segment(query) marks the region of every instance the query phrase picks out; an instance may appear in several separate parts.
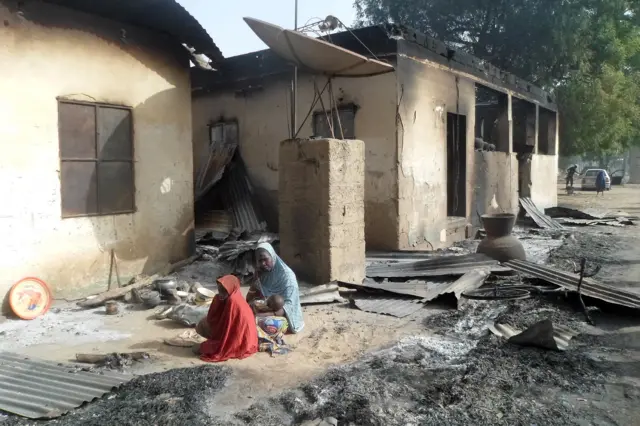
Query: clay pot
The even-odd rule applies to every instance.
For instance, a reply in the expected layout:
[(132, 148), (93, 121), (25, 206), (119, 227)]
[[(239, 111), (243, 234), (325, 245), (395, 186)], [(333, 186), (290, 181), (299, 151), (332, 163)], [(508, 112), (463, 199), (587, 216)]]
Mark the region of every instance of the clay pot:
[(500, 262), (505, 262), (511, 260), (526, 260), (526, 254), (523, 245), (515, 236), (511, 235), (516, 220), (516, 216), (512, 214), (488, 214), (481, 217), (486, 233), (486, 237), (481, 241), (477, 249), (477, 253), (482, 253)]

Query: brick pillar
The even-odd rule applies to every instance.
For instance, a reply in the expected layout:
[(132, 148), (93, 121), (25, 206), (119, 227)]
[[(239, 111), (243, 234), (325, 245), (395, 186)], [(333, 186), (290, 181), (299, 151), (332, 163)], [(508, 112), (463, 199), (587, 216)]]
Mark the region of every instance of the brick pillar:
[(281, 143), (279, 154), (279, 218), (280, 252), (283, 259), (301, 278), (315, 284), (323, 284), (336, 280), (359, 283), (365, 278), (364, 199), (365, 159), (363, 142), (354, 140), (347, 141), (328, 139), (303, 140), (286, 140)]

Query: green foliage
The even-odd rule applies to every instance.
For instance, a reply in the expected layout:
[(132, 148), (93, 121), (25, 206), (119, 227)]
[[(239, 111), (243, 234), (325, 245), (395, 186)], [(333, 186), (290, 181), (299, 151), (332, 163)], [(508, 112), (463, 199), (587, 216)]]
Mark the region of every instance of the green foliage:
[(640, 144), (640, 0), (355, 0), (360, 26), (392, 22), (414, 28), (488, 61), (499, 67), (556, 93), (561, 113), (561, 148), (563, 154), (576, 154), (609, 155), (619, 152), (631, 144)]

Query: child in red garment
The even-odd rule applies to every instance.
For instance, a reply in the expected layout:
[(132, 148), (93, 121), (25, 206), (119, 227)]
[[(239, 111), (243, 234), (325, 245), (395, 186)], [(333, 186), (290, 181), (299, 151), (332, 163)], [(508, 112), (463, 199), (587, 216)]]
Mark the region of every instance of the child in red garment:
[(240, 282), (236, 276), (228, 275), (218, 279), (218, 294), (214, 299), (210, 307), (206, 320), (207, 330), (206, 334), (207, 341), (200, 344), (198, 353), (203, 361), (212, 362), (221, 362), (230, 359), (243, 359), (258, 352), (258, 338), (255, 319), (253, 311), (244, 298), (240, 290)]

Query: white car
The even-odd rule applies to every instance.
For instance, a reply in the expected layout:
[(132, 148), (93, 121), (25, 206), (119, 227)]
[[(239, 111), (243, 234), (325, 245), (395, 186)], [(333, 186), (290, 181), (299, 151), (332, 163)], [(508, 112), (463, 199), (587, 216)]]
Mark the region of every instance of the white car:
[(611, 187), (611, 181), (610, 177), (606, 171), (602, 169), (588, 169), (582, 174), (581, 179), (581, 190), (596, 190), (596, 181), (597, 177), (600, 172), (604, 172), (605, 178), (605, 189), (610, 191)]

